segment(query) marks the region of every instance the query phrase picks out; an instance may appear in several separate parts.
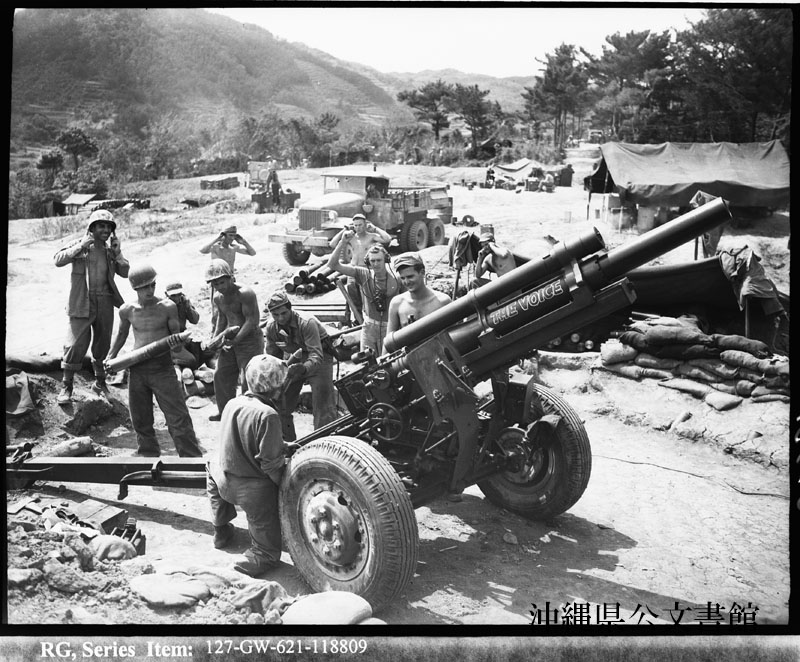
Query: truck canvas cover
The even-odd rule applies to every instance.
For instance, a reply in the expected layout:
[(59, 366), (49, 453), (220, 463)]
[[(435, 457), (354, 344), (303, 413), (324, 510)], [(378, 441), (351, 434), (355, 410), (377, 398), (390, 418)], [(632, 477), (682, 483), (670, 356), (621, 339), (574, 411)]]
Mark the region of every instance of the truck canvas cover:
[(601, 159), (594, 172), (584, 179), (584, 187), (590, 194), (617, 192), (624, 201), (645, 206), (688, 207), (697, 190), (723, 198), (733, 206), (778, 208), (788, 204), (790, 197), (790, 166), (787, 154), (780, 142), (776, 140), (762, 143), (688, 143), (636, 144), (611, 142), (600, 145)]

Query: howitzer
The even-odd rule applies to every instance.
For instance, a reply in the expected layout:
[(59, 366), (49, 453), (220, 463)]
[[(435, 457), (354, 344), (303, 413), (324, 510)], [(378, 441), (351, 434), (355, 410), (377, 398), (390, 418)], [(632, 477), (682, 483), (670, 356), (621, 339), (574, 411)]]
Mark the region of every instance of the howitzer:
[[(349, 413), (299, 440), (290, 457), (280, 487), (280, 517), (285, 542), (297, 569), (314, 590), (347, 590), (365, 597), (377, 611), (403, 591), (416, 569), (418, 534), (414, 509), (442, 495), (476, 484), (490, 502), (529, 518), (550, 519), (575, 505), (588, 485), (592, 461), (590, 443), (580, 418), (565, 400), (518, 371), (509, 375), (508, 368), (551, 340), (632, 304), (636, 294), (624, 274), (731, 218), (725, 202), (717, 199), (619, 248), (607, 252), (597, 231), (557, 245), (541, 260), (533, 260), (385, 338), (386, 354), (376, 358), (368, 354), (358, 368), (335, 382)], [(69, 473), (54, 469), (61, 457), (22, 461), (7, 475), (72, 481)], [(147, 472), (139, 471), (125, 483), (147, 481)], [(150, 479), (164, 481), (154, 465)], [(165, 460), (160, 469), (173, 469)], [(103, 481), (111, 473), (106, 466)]]

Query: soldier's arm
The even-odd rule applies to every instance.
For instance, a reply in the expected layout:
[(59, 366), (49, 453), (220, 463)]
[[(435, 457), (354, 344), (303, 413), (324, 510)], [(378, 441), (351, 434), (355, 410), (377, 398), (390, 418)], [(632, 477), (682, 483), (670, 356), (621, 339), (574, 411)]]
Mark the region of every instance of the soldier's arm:
[(258, 327), (259, 321), (259, 312), (256, 294), (252, 289), (243, 287), (240, 291), (241, 308), (244, 320), (238, 333), (229, 343), (231, 345), (236, 345), (243, 339), (249, 336)]
[(399, 308), (401, 301), (401, 296), (395, 296), (390, 302), (388, 311), (387, 334), (399, 330), (401, 327), (399, 316)]
[(307, 357), (303, 364), (307, 372), (315, 366), (321, 363), (323, 358), (322, 347), (319, 332), (317, 326), (311, 321), (304, 320), (300, 324), (303, 342), (307, 351)]
[(335, 247), (327, 263), (328, 268), (348, 276), (354, 276), (355, 270), (352, 265), (342, 263), (341, 258), (341, 253), (346, 242), (340, 240)]
[(130, 317), (130, 304), (123, 304), (118, 313), (119, 323), (117, 330), (108, 353), (104, 360), (108, 361), (116, 357), (121, 349), (124, 345), (128, 337), (131, 326)]
[(188, 322), (194, 324), (198, 323), (200, 318), (199, 313), (188, 298), (185, 298), (183, 302), (185, 315)]

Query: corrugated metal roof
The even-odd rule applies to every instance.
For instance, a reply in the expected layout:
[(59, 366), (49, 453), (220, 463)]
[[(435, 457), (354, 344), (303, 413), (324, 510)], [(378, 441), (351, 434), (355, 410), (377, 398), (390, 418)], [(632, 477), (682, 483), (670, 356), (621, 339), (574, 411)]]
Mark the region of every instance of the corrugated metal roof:
[(78, 194), (72, 193), (68, 198), (63, 201), (63, 204), (74, 204), (81, 205), (85, 204), (95, 198), (97, 194)]

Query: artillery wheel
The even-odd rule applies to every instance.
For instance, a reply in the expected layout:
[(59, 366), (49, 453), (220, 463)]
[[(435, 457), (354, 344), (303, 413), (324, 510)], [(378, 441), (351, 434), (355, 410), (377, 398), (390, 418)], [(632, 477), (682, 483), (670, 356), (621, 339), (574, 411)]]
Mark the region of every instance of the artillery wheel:
[(310, 251), (302, 248), (302, 244), (295, 242), (283, 244), (282, 252), (285, 259), (290, 265), (297, 266), (306, 264), (310, 255)]
[(525, 430), (520, 428), (507, 428), (500, 436), (499, 443), (506, 448), (515, 447), (524, 449), (527, 459), (515, 470), (509, 470), (492, 476), (477, 484), (490, 502), (530, 519), (544, 520), (563, 513), (575, 504), (585, 491), (591, 472), (591, 450), (588, 437), (580, 418), (567, 402), (545, 387), (536, 384), (537, 397), (532, 400), (530, 420), (534, 421), (547, 414), (554, 414), (562, 418), (554, 430), (547, 425), (541, 425), (537, 443), (525, 442)]
[(389, 462), (369, 444), (350, 437), (330, 436), (309, 443), (292, 456), (281, 482), (279, 508), (284, 541), (296, 567), (309, 585), (317, 592), (336, 590), (355, 593), (366, 599), (376, 611), (389, 603), (403, 591), (412, 577), (417, 564), (418, 532), (414, 510), (409, 497), (399, 477)]
[(399, 239), (399, 244), (401, 251), (406, 252), (411, 251), (415, 252), (424, 249), (429, 245), (428, 241), (429, 237), (428, 226), (424, 220), (416, 220), (414, 221), (407, 221), (402, 227)]
[(429, 244), (433, 246), (445, 244), (446, 234), (444, 224), (440, 218), (432, 218), (427, 223), (429, 240)]

